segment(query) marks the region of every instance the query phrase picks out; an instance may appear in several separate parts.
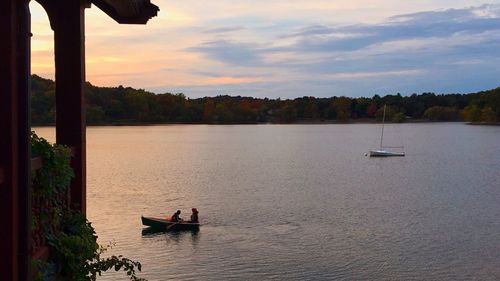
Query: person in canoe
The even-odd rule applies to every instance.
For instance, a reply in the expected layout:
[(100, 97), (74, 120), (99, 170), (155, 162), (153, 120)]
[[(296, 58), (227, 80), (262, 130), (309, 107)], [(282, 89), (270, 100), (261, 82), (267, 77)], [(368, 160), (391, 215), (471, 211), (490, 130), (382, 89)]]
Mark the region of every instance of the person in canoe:
[(170, 221), (173, 222), (179, 222), (183, 220), (180, 217), (181, 212), (182, 211), (178, 210), (171, 216)]
[(196, 208), (192, 208), (192, 212), (190, 221), (188, 222), (192, 223), (196, 223), (200, 222), (198, 220), (198, 212)]

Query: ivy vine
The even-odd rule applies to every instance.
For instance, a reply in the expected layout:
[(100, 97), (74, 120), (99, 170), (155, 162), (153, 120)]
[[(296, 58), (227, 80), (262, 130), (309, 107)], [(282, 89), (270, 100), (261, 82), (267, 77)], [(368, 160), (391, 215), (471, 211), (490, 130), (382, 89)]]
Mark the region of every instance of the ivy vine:
[(42, 168), (34, 171), (32, 177), (34, 189), (33, 197), (44, 202), (39, 214), (33, 213), (33, 229), (40, 227), (50, 249), (50, 256), (48, 261), (33, 260), (34, 271), (33, 279), (38, 281), (53, 280), (57, 276), (65, 280), (84, 281), (93, 281), (104, 272), (113, 269), (117, 271), (123, 270), (132, 281), (146, 280), (136, 276), (136, 270), (141, 271), (141, 263), (121, 256), (101, 257), (111, 246), (103, 247), (97, 243), (97, 234), (89, 221), (78, 211), (70, 209), (67, 200), (68, 188), (74, 173), (70, 166), (71, 149), (61, 145), (52, 144), (32, 132), (31, 141), (32, 157), (42, 157)]
[(70, 182), (74, 175), (73, 171), (70, 166), (71, 150), (65, 146), (56, 144), (52, 145), (48, 141), (32, 132), (31, 137), (31, 149), (33, 157), (42, 157), (42, 168), (34, 172), (33, 177), (33, 184), (37, 185), (34, 196), (39, 196), (46, 200), (50, 200), (54, 203), (60, 203), (53, 201), (58, 199), (53, 195), (61, 193), (65, 193), (68, 189)]

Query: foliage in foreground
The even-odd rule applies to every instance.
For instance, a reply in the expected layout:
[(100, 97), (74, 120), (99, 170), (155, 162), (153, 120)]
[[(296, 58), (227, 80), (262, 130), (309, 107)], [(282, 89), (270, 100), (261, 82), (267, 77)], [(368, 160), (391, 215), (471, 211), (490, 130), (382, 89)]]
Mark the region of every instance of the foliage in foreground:
[(94, 280), (104, 272), (113, 269), (116, 271), (123, 270), (133, 281), (146, 280), (136, 276), (136, 270), (141, 271), (141, 264), (122, 256), (100, 257), (109, 247), (98, 246), (96, 233), (94, 229), (81, 213), (74, 211), (64, 211), (61, 220), (62, 230), (56, 234), (48, 234), (48, 241), (51, 251), (51, 262), (59, 268), (59, 275), (70, 280), (81, 281)]
[(40, 232), (45, 238), (50, 249), (51, 254), (48, 261), (34, 261), (34, 280), (52, 280), (57, 276), (66, 280), (83, 281), (94, 280), (104, 272), (112, 269), (116, 271), (123, 270), (132, 281), (145, 280), (136, 276), (136, 271), (142, 271), (140, 263), (121, 256), (101, 257), (110, 246), (105, 247), (98, 245), (96, 231), (81, 213), (70, 209), (67, 200), (68, 189), (73, 173), (70, 164), (70, 150), (66, 147), (56, 144), (52, 144), (32, 133), (31, 141), (32, 153), (34, 157), (43, 157), (43, 167), (33, 173), (33, 184), (34, 188), (33, 197), (38, 203), (38, 212), (34, 212), (32, 228), (34, 232)]

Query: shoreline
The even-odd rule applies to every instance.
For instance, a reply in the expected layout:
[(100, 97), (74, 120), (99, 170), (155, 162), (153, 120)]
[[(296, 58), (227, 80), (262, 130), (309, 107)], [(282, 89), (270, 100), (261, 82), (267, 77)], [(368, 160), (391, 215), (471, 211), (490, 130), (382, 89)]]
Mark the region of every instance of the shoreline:
[(500, 122), (466, 122), (467, 125), (475, 125), (492, 126), (500, 126)]
[[(87, 124), (86, 127), (102, 127), (113, 126), (117, 127), (122, 126), (145, 126), (168, 125), (333, 125), (366, 124), (381, 124), (381, 121), (366, 119), (361, 120), (352, 120), (344, 122), (333, 120), (298, 120), (294, 122), (286, 123), (263, 122), (247, 123), (219, 123), (185, 122), (117, 122), (98, 124)], [(386, 124), (400, 124), (409, 123), (413, 124), (418, 123), (462, 123), (468, 125), (500, 126), (500, 122), (476, 122), (454, 121), (433, 121), (418, 119), (420, 120), (408, 120), (404, 122), (386, 122)], [(32, 124), (32, 127), (55, 127), (56, 123), (50, 123), (48, 124)]]

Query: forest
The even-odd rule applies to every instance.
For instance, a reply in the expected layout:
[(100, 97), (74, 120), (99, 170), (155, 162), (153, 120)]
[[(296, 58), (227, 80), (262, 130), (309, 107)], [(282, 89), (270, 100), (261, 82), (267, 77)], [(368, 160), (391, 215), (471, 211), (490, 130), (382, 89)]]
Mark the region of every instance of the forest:
[[(87, 123), (92, 125), (117, 124), (173, 123), (208, 124), (244, 124), (267, 123), (322, 123), (375, 122), (381, 119), (384, 105), (386, 105), (386, 121), (393, 122), (438, 121), (465, 121), (475, 123), (500, 123), (500, 88), (470, 94), (444, 94), (426, 93), (403, 96), (399, 94), (380, 96), (353, 98), (342, 96), (338, 97), (320, 98), (309, 96), (292, 99), (275, 99), (234, 96), (221, 96), (190, 99), (181, 93), (175, 94), (170, 93), (156, 94), (144, 90), (121, 86), (115, 87), (97, 87), (87, 82), (85, 86)], [(49, 125), (55, 123), (55, 82), (33, 74), (31, 78), (32, 106), (31, 114), (33, 125)]]

